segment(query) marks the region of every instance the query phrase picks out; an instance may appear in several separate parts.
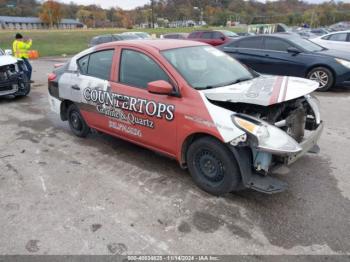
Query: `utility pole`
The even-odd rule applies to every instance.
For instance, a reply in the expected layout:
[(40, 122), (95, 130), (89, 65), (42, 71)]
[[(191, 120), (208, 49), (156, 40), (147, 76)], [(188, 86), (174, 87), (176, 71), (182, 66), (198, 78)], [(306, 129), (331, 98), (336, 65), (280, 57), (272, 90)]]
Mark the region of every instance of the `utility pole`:
[(151, 18), (152, 28), (154, 28), (154, 0), (151, 0)]

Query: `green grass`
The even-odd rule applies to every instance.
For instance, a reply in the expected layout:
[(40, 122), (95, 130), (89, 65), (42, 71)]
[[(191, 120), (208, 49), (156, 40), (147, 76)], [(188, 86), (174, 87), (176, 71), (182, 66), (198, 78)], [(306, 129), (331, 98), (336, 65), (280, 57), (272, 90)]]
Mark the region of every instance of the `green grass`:
[[(180, 32), (192, 32), (195, 28), (169, 28), (147, 29), (139, 29), (129, 30), (114, 28), (116, 29), (97, 29), (75, 30), (43, 30), (19, 31), (25, 36), (27, 36), (33, 39), (33, 43), (32, 50), (38, 50), (41, 57), (50, 56), (58, 56), (75, 54), (87, 48), (89, 42), (92, 37), (103, 34), (114, 33), (119, 33), (127, 31), (144, 31), (152, 34), (156, 34), (158, 38), (162, 34)], [(14, 36), (17, 31), (0, 31), (0, 47), (4, 49), (11, 49)]]

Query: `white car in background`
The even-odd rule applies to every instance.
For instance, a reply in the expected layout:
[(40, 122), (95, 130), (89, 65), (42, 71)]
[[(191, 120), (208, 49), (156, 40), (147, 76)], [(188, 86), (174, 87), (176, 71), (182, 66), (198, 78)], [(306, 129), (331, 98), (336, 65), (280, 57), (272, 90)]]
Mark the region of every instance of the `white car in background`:
[(350, 31), (339, 31), (337, 32), (330, 33), (319, 37), (317, 37), (309, 40), (319, 45), (328, 49), (335, 50), (350, 52)]

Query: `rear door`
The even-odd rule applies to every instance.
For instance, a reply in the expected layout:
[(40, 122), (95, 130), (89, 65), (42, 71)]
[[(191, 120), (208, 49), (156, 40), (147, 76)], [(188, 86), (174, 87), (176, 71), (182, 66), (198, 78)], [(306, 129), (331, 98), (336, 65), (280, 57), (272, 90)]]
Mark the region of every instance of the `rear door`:
[(107, 50), (102, 50), (91, 53), (77, 60), (78, 70), (77, 72), (71, 74), (70, 83), (70, 91), (71, 93), (70, 100), (77, 103), (85, 119), (89, 126), (100, 129), (106, 129), (106, 117), (99, 113), (98, 111), (103, 108), (102, 101), (97, 95), (110, 89), (111, 70), (113, 66), (112, 62), (115, 51), (112, 49), (105, 49)]
[(118, 113), (115, 117), (109, 119), (109, 123), (110, 131), (120, 136), (173, 156), (176, 154), (176, 130), (175, 111), (177, 106), (180, 102), (181, 98), (174, 96), (152, 94), (148, 92), (147, 87), (148, 83), (154, 81), (163, 80), (172, 84), (175, 92), (177, 89), (177, 85), (174, 79), (169, 73), (162, 63), (150, 54), (136, 48), (125, 47), (119, 50), (119, 59), (118, 66), (116, 70), (117, 74), (115, 81), (111, 83), (111, 91), (120, 98), (116, 109)]
[(214, 46), (216, 46), (224, 44), (226, 39), (225, 35), (222, 33), (217, 31), (213, 31), (215, 32), (212, 32), (212, 37), (211, 44)]
[(213, 45), (214, 41), (213, 40), (213, 32), (209, 31), (204, 31), (206, 32), (202, 32), (200, 35), (199, 39), (200, 41), (208, 44)]

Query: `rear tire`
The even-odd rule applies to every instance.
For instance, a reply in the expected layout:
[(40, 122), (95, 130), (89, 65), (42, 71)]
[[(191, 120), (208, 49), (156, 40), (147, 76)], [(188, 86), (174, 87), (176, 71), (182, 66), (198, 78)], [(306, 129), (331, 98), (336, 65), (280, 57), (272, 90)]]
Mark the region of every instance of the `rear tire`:
[(204, 137), (194, 141), (191, 145), (190, 145), (186, 155), (188, 168), (195, 183), (203, 190), (211, 194), (219, 196), (237, 190), (241, 182), (241, 175), (235, 158), (233, 154), (224, 144), (212, 137)]
[(78, 108), (75, 104), (71, 104), (68, 109), (67, 114), (67, 116), (69, 124), (71, 130), (76, 136), (84, 138), (85, 137), (89, 134), (90, 130), (90, 129), (83, 118)]
[(307, 75), (307, 78), (311, 80), (313, 80), (319, 82), (320, 86), (316, 91), (319, 91), (324, 92), (329, 90), (334, 84), (334, 78), (333, 74), (328, 68), (322, 67), (315, 67), (317, 68), (313, 68)]

